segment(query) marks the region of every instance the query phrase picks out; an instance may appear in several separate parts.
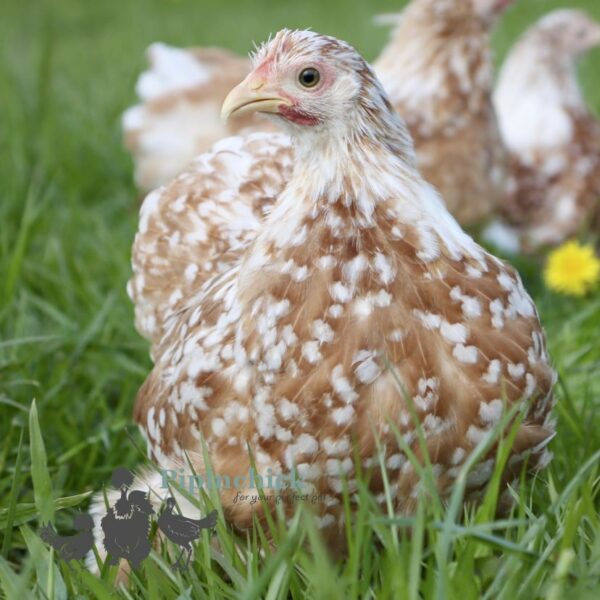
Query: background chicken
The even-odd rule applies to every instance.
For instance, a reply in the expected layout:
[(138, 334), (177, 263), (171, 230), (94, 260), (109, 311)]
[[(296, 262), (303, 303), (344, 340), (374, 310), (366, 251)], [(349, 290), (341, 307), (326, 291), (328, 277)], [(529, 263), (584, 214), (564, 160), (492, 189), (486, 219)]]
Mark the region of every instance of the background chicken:
[[(490, 46), (490, 32), (499, 14), (513, 0), (448, 0), (443, 3), (432, 0), (413, 0), (400, 16), (391, 40), (374, 64), (393, 105), (406, 119), (415, 143), (420, 168), (426, 179), (438, 187), (450, 210), (460, 222), (468, 225), (477, 223), (490, 214), (503, 192), (505, 155), (501, 144), (491, 100), (493, 64)], [(252, 130), (270, 131), (274, 128), (270, 121), (255, 119), (250, 115), (232, 125), (223, 125), (218, 117), (218, 110), (226, 94), (248, 70), (249, 61), (218, 50), (181, 50), (156, 44), (149, 49), (150, 69), (140, 77), (137, 92), (144, 103), (126, 111), (123, 122), (126, 144), (135, 157), (137, 183), (146, 190), (169, 180), (183, 169), (195, 155), (208, 149), (215, 140), (233, 132), (242, 133)]]
[[(526, 414), (516, 438), (509, 477), (516, 474), (529, 451), (533, 466), (543, 466), (550, 456), (545, 449), (554, 428), (551, 416), (553, 376), (535, 308), (515, 271), (480, 248), (465, 234), (415, 168), (411, 140), (370, 67), (345, 43), (316, 33), (283, 31), (256, 54), (253, 72), (229, 94), (223, 109), (226, 115), (254, 110), (271, 113), (294, 138), (294, 167), (273, 209), (234, 263), (184, 299), (166, 321), (163, 337), (155, 351), (155, 367), (138, 394), (134, 415), (147, 437), (153, 458), (164, 468), (189, 456), (197, 473), (206, 473), (200, 440), (206, 440), (213, 471), (232, 478), (249, 473), (248, 445), (259, 469), (288, 474), (295, 466), (303, 482), (324, 499), (316, 507), (320, 524), (336, 540), (343, 522), (342, 479), (347, 478), (350, 493), (356, 489), (352, 444), (355, 440), (366, 469), (379, 463), (374, 431), (380, 440), (397, 512), (411, 511), (420, 480), (399, 446), (387, 419), (396, 425), (407, 443), (415, 448), (416, 434), (404, 393), (411, 397), (422, 425), (440, 491), (446, 495), (470, 452), (504, 414), (506, 404), (521, 403)], [(240, 529), (252, 525), (253, 507), (231, 502), (236, 490), (224, 489), (220, 492), (226, 518)], [(469, 494), (478, 494), (490, 477), (495, 461), (491, 454), (469, 475)], [(241, 169), (247, 157), (234, 153), (215, 172)], [(382, 476), (374, 472), (371, 489), (384, 502)], [(234, 198), (238, 191), (235, 184), (229, 191)], [(147, 227), (144, 214), (139, 229)], [(187, 194), (183, 178), (181, 196)]]
[(248, 71), (250, 61), (226, 50), (218, 48), (203, 48), (180, 49), (156, 42), (146, 50), (150, 68), (140, 75), (136, 87), (136, 92), (141, 102), (124, 113), (122, 121), (125, 145), (135, 157), (135, 183), (143, 190), (151, 190), (172, 179), (197, 155), (208, 150), (219, 139), (244, 131), (251, 123), (266, 130), (272, 127), (266, 120), (257, 125), (255, 119), (242, 120), (232, 125), (223, 123), (218, 117), (223, 99)]
[(500, 14), (514, 0), (413, 0), (400, 16), (390, 42), (374, 63), (374, 67), (396, 109), (406, 120), (415, 144), (419, 168), (425, 179), (437, 187), (454, 217), (463, 225), (472, 225), (491, 215), (504, 196), (505, 152), (501, 142), (491, 97), (494, 76), (490, 37), (492, 28)]
[[(586, 105), (576, 75), (576, 60), (595, 46), (600, 45), (600, 25), (582, 11), (565, 9), (549, 13), (527, 31), (509, 55), (502, 69), (494, 99), (504, 140), (511, 153), (510, 194), (501, 211), (516, 229), (517, 238), (525, 250), (549, 244), (557, 244), (580, 231), (598, 209), (600, 194), (600, 123)], [(496, 226), (488, 237), (505, 247), (505, 236), (495, 236)]]

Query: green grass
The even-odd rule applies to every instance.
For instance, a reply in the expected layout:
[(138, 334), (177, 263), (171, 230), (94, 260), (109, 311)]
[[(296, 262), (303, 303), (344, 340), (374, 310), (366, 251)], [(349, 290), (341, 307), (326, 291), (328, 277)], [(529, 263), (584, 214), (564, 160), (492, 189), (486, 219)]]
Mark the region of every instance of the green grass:
[[(35, 534), (41, 516), (55, 513), (59, 528), (68, 528), (73, 506), (87, 508), (87, 492), (100, 489), (115, 465), (136, 466), (140, 461), (137, 432), (127, 432), (135, 393), (150, 368), (147, 346), (133, 328), (133, 310), (125, 293), (131, 243), (137, 224), (136, 192), (132, 184), (130, 161), (120, 145), (119, 115), (133, 100), (133, 84), (144, 63), (144, 46), (157, 39), (177, 44), (222, 45), (243, 52), (281, 26), (310, 27), (348, 39), (368, 57), (374, 57), (388, 33), (370, 24), (372, 14), (398, 9), (397, 1), (361, 2), (357, 0), (285, 2), (104, 0), (100, 2), (14, 0), (2, 8), (0, 23), (0, 586), (5, 597), (110, 597), (114, 572), (109, 571), (100, 579), (58, 563)], [(348, 530), (349, 555), (340, 563), (325, 554), (309, 515), (299, 514), (289, 529), (275, 523), (274, 548), (268, 545), (257, 528), (248, 538), (235, 538), (221, 521), (218, 530), (219, 550), (203, 539), (198, 546), (194, 566), (184, 577), (171, 573), (163, 552), (152, 556), (121, 596), (159, 598), (456, 598), (600, 598), (600, 539), (598, 450), (600, 446), (600, 295), (576, 301), (553, 296), (541, 285), (538, 263), (523, 260), (518, 264), (542, 314), (553, 358), (560, 374), (557, 436), (552, 445), (556, 460), (537, 480), (521, 486), (514, 512), (503, 520), (494, 520), (494, 489), (483, 505), (462, 515), (455, 504), (446, 509), (434, 500), (421, 501), (410, 523), (378, 512), (363, 488), (355, 525)], [(505, 17), (496, 37), (499, 57), (528, 23), (559, 2), (521, 0)], [(600, 112), (600, 53), (585, 59), (580, 72), (590, 103)], [(600, 6), (596, 0), (568, 2), (587, 8), (600, 19)]]

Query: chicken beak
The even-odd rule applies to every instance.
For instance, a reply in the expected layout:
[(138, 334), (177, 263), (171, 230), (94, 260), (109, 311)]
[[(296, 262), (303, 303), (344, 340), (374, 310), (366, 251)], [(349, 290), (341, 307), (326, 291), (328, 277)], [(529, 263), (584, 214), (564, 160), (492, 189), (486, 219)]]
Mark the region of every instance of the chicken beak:
[(289, 100), (282, 97), (269, 87), (266, 81), (262, 78), (258, 78), (252, 73), (230, 92), (223, 103), (221, 113), (221, 117), (224, 123), (232, 116), (239, 116), (253, 112), (258, 112), (277, 113), (279, 109), (282, 105), (291, 106), (292, 104)]

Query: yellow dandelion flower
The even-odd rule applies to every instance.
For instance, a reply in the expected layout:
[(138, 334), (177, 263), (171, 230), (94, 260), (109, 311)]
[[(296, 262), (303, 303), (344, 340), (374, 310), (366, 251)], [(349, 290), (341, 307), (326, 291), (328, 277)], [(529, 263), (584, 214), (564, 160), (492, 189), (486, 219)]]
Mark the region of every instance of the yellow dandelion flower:
[(549, 255), (544, 274), (546, 285), (551, 289), (557, 292), (575, 296), (584, 296), (600, 279), (600, 259), (595, 255), (594, 248), (590, 245), (582, 245), (575, 241), (571, 241), (564, 244), (555, 250)]

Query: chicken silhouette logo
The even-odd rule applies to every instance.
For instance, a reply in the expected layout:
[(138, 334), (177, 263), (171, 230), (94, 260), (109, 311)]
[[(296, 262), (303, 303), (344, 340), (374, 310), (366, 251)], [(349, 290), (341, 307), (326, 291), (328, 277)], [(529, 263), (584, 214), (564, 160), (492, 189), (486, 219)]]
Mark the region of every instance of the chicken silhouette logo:
[[(100, 523), (103, 534), (103, 544), (108, 555), (107, 560), (110, 565), (117, 565), (121, 559), (127, 560), (135, 570), (149, 554), (152, 548), (150, 537), (151, 520), (155, 512), (146, 491), (138, 490), (129, 490), (134, 480), (132, 473), (123, 466), (112, 471), (111, 482), (114, 488), (120, 490), (120, 496), (108, 510)], [(173, 567), (180, 570), (188, 567), (193, 551), (192, 543), (199, 538), (203, 529), (213, 529), (216, 525), (218, 511), (213, 511), (207, 516), (198, 520), (175, 514), (176, 500), (169, 495), (157, 521), (158, 528), (166, 538), (181, 548), (179, 555)], [(79, 513), (74, 517), (73, 527), (78, 533), (71, 536), (60, 536), (50, 523), (45, 525), (40, 530), (40, 538), (57, 551), (60, 558), (66, 561), (83, 559), (92, 548), (94, 543), (93, 529), (94, 522), (91, 516), (85, 513)]]
[(104, 546), (109, 555), (109, 564), (114, 565), (118, 564), (120, 559), (125, 559), (129, 561), (133, 568), (138, 568), (141, 561), (149, 555), (151, 548), (149, 537), (151, 515), (155, 512), (144, 491), (136, 490), (126, 493), (133, 482), (133, 475), (127, 468), (118, 468), (113, 472), (111, 480), (114, 487), (121, 490), (121, 495), (101, 521), (101, 525), (104, 535)]
[(78, 513), (73, 520), (73, 528), (79, 532), (71, 536), (63, 536), (58, 534), (52, 525), (48, 523), (41, 528), (40, 533), (41, 539), (53, 548), (58, 554), (61, 559), (66, 561), (82, 559), (91, 550), (94, 540), (92, 531), (94, 526), (93, 518), (86, 513)]
[(207, 516), (202, 519), (198, 520), (188, 518), (181, 515), (174, 514), (173, 510), (176, 504), (174, 497), (167, 497), (166, 504), (158, 519), (158, 527), (165, 535), (170, 540), (181, 547), (181, 551), (174, 565), (176, 569), (182, 570), (184, 567), (182, 560), (184, 552), (187, 552), (185, 567), (189, 565), (192, 553), (192, 547), (191, 543), (199, 538), (203, 529), (211, 529), (215, 527), (217, 519), (217, 510), (213, 511)]

